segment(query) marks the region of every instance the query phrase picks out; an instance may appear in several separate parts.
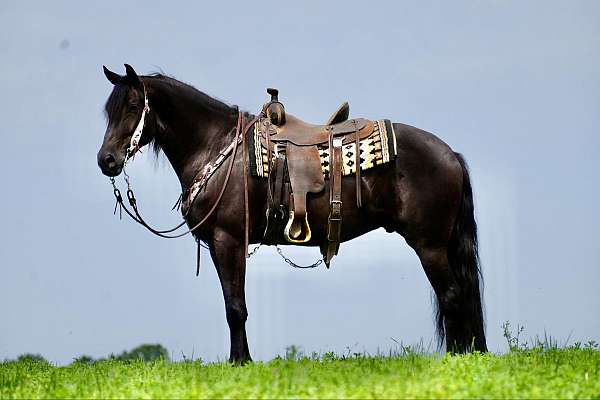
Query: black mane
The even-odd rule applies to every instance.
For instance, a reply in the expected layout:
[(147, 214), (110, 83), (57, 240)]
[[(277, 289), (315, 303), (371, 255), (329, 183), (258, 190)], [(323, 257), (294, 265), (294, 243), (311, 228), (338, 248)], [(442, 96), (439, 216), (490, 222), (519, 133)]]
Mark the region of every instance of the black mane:
[[(225, 114), (235, 114), (238, 110), (237, 106), (232, 106), (222, 101), (210, 96), (191, 85), (180, 81), (172, 77), (159, 73), (154, 73), (141, 77), (142, 80), (157, 80), (166, 86), (175, 89), (182, 90), (188, 96), (203, 104), (212, 111)], [(124, 105), (128, 89), (126, 85), (115, 85), (105, 104), (105, 113), (108, 118), (118, 112)]]
[(155, 79), (166, 85), (175, 89), (180, 90), (186, 95), (190, 96), (197, 101), (203, 104), (212, 111), (227, 114), (236, 114), (238, 111), (238, 107), (229, 105), (223, 101), (222, 101), (210, 96), (191, 85), (178, 80), (172, 77), (159, 73), (154, 73), (142, 77), (142, 80), (147, 79)]
[[(154, 81), (164, 89), (175, 92), (179, 95), (189, 98), (192, 102), (201, 104), (207, 109), (214, 113), (226, 116), (236, 115), (238, 112), (238, 107), (229, 105), (222, 101), (212, 97), (197, 89), (193, 86), (161, 73), (154, 73), (139, 77), (149, 85)], [(106, 102), (104, 109), (105, 115), (108, 120), (116, 115), (126, 105), (129, 88), (126, 84), (115, 85)], [(152, 148), (157, 158), (162, 150), (158, 141), (154, 136), (149, 144)], [(150, 104), (151, 109), (153, 104)]]

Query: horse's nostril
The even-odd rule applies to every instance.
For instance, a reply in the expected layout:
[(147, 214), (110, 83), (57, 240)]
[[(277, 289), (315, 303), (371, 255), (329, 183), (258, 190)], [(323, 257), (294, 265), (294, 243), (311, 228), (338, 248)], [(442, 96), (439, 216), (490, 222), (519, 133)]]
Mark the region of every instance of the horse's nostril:
[(107, 165), (113, 164), (116, 161), (113, 155), (111, 154), (107, 154), (104, 160)]

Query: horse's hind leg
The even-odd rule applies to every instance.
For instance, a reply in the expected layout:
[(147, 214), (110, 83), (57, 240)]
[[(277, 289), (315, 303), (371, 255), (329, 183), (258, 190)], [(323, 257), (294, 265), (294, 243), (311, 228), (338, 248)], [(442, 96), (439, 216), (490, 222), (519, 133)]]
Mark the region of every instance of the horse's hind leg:
[(437, 332), (440, 343), (445, 339), (448, 350), (452, 350), (453, 346), (459, 341), (460, 329), (457, 325), (458, 321), (457, 315), (460, 311), (457, 306), (458, 286), (455, 280), (449, 265), (445, 247), (439, 248), (432, 248), (416, 250), (427, 277), (433, 288), (437, 302), (437, 306), (436, 310), (437, 314)]
[(219, 231), (215, 236), (211, 249), (211, 255), (221, 283), (225, 304), (227, 321), (230, 329), (230, 362), (239, 363), (244, 363), (251, 360), (247, 340), (245, 325), (247, 318), (247, 311), (245, 297), (245, 277), (246, 261), (244, 253), (244, 246), (235, 238), (223, 231)]
[(445, 339), (447, 351), (454, 352), (465, 352), (474, 350), (487, 351), (483, 327), (480, 298), (478, 291), (475, 298), (465, 284), (465, 277), (458, 276), (452, 269), (448, 259), (447, 247), (420, 248), (416, 250), (426, 274), (434, 290), (437, 302), (437, 329), (440, 339)]
[(397, 231), (402, 234), (417, 253), (437, 297), (438, 313), (437, 327), (441, 338), (445, 337), (447, 350), (462, 352), (473, 350), (487, 351), (484, 328), (480, 282), (481, 280), (478, 253), (477, 228), (474, 216), (473, 194), (466, 162), (460, 154), (451, 152), (450, 148), (431, 135), (398, 126), (404, 132), (397, 137), (401, 153), (397, 159), (398, 177), (396, 187)]

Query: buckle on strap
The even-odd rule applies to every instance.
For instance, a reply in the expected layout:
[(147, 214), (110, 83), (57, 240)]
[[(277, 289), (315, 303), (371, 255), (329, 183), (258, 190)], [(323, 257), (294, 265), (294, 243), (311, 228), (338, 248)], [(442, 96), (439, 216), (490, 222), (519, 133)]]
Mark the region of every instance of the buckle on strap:
[(338, 200), (332, 200), (330, 203), (330, 211), (329, 220), (332, 221), (341, 221), (341, 213), (342, 201)]
[(342, 221), (341, 214), (341, 210), (342, 202), (338, 200), (333, 200), (330, 204), (330, 213), (328, 219), (328, 227), (327, 238), (329, 242), (335, 242), (339, 243), (341, 234), (341, 225)]

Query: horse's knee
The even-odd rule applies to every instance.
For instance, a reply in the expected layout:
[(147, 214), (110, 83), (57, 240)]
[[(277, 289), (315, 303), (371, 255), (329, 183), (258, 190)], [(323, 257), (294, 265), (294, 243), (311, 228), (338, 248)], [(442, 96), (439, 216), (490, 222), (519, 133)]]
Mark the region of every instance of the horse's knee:
[(242, 325), (246, 322), (248, 314), (245, 304), (243, 302), (235, 301), (230, 301), (226, 306), (226, 315), (227, 321), (230, 326), (237, 326)]

